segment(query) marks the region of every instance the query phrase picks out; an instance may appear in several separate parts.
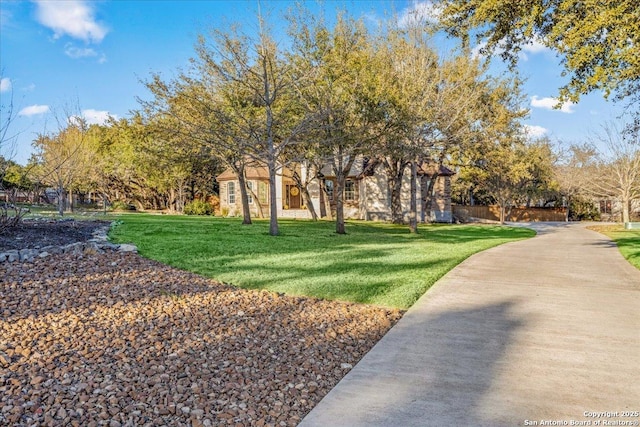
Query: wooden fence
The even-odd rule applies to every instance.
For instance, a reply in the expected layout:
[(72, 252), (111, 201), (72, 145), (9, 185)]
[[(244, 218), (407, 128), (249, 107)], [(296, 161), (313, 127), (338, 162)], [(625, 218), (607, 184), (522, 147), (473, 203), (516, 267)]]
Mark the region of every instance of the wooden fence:
[[(525, 208), (515, 207), (506, 211), (505, 220), (511, 222), (540, 222), (565, 221), (566, 217), (566, 208)], [(463, 222), (469, 218), (476, 218), (494, 221), (499, 221), (500, 213), (500, 209), (498, 205), (484, 206), (480, 206), (476, 205), (472, 206), (452, 205), (453, 215)]]

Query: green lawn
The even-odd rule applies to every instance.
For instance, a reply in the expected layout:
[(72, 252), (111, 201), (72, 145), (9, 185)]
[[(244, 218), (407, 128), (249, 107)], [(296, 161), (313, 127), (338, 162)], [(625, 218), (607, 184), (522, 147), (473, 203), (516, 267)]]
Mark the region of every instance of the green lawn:
[(122, 224), (115, 227), (110, 234), (112, 240), (120, 243), (131, 242), (137, 245), (142, 255), (182, 269), (188, 270), (244, 288), (263, 289), (290, 294), (358, 302), (407, 309), (436, 281), (452, 268), (474, 253), (506, 242), (534, 236), (534, 232), (526, 229), (495, 226), (445, 225), (421, 226), (419, 235), (410, 235), (406, 226), (357, 221), (347, 223), (348, 235), (337, 235), (334, 231), (334, 222), (280, 220), (280, 237), (268, 236), (268, 221), (257, 220), (250, 226), (242, 225), (240, 219), (139, 214), (122, 216)]
[[(65, 212), (63, 218), (70, 218), (78, 220), (90, 219), (105, 220), (113, 220), (122, 213), (109, 211), (105, 214), (103, 210), (99, 209), (76, 208), (74, 212)], [(52, 205), (40, 205), (20, 204), (18, 205), (29, 210), (29, 212), (25, 215), (24, 219), (47, 218), (60, 219), (56, 206)], [(12, 209), (8, 213), (13, 214)]]
[(593, 226), (589, 228), (604, 234), (615, 241), (622, 255), (633, 265), (640, 270), (640, 230), (637, 229), (627, 230), (621, 225), (614, 225), (612, 226)]

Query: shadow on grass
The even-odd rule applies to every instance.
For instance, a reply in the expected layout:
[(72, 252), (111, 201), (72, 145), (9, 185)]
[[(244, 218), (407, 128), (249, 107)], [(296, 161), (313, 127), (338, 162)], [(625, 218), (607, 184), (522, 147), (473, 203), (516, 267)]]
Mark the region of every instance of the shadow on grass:
[(280, 221), (281, 236), (268, 236), (268, 222), (259, 220), (250, 226), (241, 226), (238, 220), (220, 219), (202, 219), (179, 217), (128, 217), (123, 226), (112, 231), (112, 237), (121, 242), (131, 240), (138, 246), (141, 254), (179, 268), (185, 269), (246, 288), (261, 288), (298, 295), (304, 295), (407, 308), (441, 276), (471, 254), (504, 242), (533, 236), (533, 231), (495, 226), (458, 226), (446, 225), (424, 226), (419, 234), (411, 235), (406, 227), (380, 223), (349, 222), (347, 235), (337, 235), (333, 230), (333, 222)]

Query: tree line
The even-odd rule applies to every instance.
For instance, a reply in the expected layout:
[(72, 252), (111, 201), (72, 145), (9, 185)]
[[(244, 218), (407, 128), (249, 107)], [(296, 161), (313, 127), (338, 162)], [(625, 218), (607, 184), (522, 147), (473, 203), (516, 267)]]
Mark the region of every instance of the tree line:
[[(214, 176), (229, 167), (238, 175), (244, 223), (252, 223), (248, 204), (251, 188), (245, 183), (246, 166), (259, 160), (269, 171), (270, 205), (275, 206), (275, 176), (282, 167), (300, 162), (317, 171), (328, 168), (336, 179), (336, 232), (344, 233), (344, 186), (357, 156), (364, 156), (383, 166), (387, 174), (393, 222), (403, 222), (399, 191), (405, 174), (409, 172), (412, 190), (410, 230), (417, 230), (417, 166), (425, 162), (452, 167), (458, 172), (454, 191), (462, 198), (475, 196), (499, 204), (503, 213), (508, 206), (540, 200), (561, 200), (564, 188), (559, 177), (563, 163), (547, 140), (530, 141), (520, 121), (528, 114), (517, 75), (490, 76), (487, 64), (472, 55), (465, 43), (444, 57), (436, 48), (432, 36), (438, 28), (419, 20), (405, 27), (392, 20), (373, 29), (345, 13), (330, 21), (300, 8), (288, 15), (287, 37), (277, 42), (268, 23), (259, 17), (259, 31), (248, 33), (237, 27), (229, 30), (214, 29), (198, 37), (190, 65), (170, 80), (154, 73), (144, 83), (150, 95), (139, 99), (141, 108), (127, 118), (89, 126), (78, 116), (71, 116), (57, 132), (42, 134), (33, 142), (37, 152), (26, 167), (30, 185), (55, 189), (61, 215), (69, 193), (96, 194), (105, 203), (119, 201), (136, 204), (141, 208), (182, 211), (186, 202), (216, 193)], [(307, 188), (312, 176), (295, 176), (306, 206), (316, 214)], [(278, 234), (277, 211), (270, 209), (270, 234)]]

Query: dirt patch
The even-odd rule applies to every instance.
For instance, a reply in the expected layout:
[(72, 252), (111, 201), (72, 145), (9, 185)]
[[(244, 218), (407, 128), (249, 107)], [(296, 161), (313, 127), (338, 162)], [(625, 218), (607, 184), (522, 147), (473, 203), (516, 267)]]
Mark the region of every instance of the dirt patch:
[(619, 224), (614, 224), (616, 225), (591, 225), (586, 227), (587, 229), (605, 234), (608, 232), (611, 232), (624, 231), (624, 226)]
[(0, 234), (0, 252), (11, 250), (30, 249), (38, 249), (49, 245), (62, 246), (77, 242), (84, 242), (92, 238), (94, 233), (98, 228), (108, 226), (110, 222), (104, 221), (77, 221), (72, 220), (25, 220), (20, 225), (3, 230)]
[(40, 261), (0, 265), (0, 425), (139, 426), (145, 425), (182, 426), (192, 425), (295, 426), (322, 398), (356, 364), (403, 314), (399, 311), (361, 305), (285, 296), (270, 292), (238, 289), (131, 254), (113, 253), (80, 257), (60, 254)]

